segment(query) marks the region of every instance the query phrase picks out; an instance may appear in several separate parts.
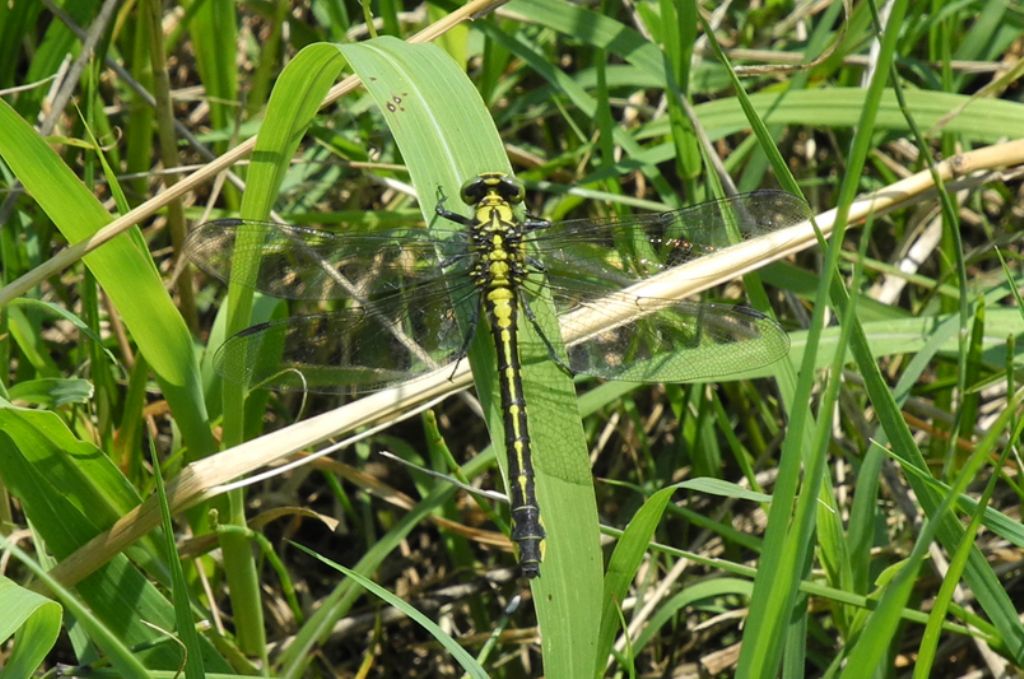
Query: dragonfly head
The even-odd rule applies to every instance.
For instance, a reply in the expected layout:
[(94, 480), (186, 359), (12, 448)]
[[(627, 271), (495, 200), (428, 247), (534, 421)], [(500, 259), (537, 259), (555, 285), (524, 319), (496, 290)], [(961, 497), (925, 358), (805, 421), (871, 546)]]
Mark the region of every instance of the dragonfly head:
[(501, 172), (487, 172), (468, 180), (461, 189), (461, 198), (467, 205), (480, 206), (503, 204), (516, 205), (524, 201), (525, 193), (523, 185), (516, 178)]

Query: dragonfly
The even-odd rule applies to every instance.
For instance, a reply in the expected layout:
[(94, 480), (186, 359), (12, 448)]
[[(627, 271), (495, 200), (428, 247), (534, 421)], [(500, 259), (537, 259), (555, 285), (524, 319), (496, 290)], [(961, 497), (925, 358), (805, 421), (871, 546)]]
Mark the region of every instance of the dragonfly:
[[(266, 221), (222, 219), (203, 224), (190, 234), (184, 250), (207, 273), (229, 282), (234, 266), (242, 274), (242, 284), (276, 297), (298, 300), (333, 300), (331, 310), (256, 324), (229, 338), (214, 357), (219, 371), (227, 380), (282, 391), (361, 395), (396, 385), (464, 358), (476, 332), (488, 332), (496, 354), (514, 542), (518, 547), (520, 570), (527, 579), (539, 576), (545, 536), (535, 490), (529, 422), (522, 383), (522, 356), (542, 356), (572, 374), (635, 382), (682, 382), (719, 377), (773, 363), (788, 354), (789, 336), (777, 322), (758, 311), (739, 305), (639, 297), (625, 290), (631, 284), (735, 242), (805, 221), (809, 208), (795, 195), (778, 191), (759, 191), (672, 211), (620, 217), (552, 222), (517, 214), (526, 196), (523, 184), (507, 173), (489, 172), (468, 179), (459, 195), (469, 214), (450, 209), (440, 189), (434, 228), (409, 227), (377, 231), (340, 233)], [(566, 343), (545, 333), (536, 313), (544, 299), (554, 304), (563, 337), (586, 337)]]

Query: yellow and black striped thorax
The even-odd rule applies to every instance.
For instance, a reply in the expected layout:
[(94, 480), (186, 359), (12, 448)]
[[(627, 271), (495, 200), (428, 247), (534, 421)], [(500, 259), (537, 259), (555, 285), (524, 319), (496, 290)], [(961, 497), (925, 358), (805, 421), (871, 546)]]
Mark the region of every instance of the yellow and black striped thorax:
[(524, 200), (524, 188), (517, 180), (502, 173), (493, 172), (483, 174), (468, 181), (461, 190), (461, 199), (474, 210), (470, 232), (470, 249), (473, 259), (470, 276), (483, 291), (509, 287), (510, 301), (514, 302), (518, 286), (526, 276), (526, 260), (523, 223), (515, 218), (514, 208)]

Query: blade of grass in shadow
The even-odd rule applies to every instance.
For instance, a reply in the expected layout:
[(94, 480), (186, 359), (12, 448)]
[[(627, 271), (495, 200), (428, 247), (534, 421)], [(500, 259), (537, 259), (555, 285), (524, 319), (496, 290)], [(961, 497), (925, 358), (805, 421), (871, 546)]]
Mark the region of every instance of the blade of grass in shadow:
[[(352, 580), (345, 580), (319, 601), (320, 606), (300, 628), (279, 659), (279, 673), (282, 678), (298, 679), (308, 675), (308, 665), (315, 650), (331, 633), (336, 622), (347, 613), (363, 591), (354, 586)], [(453, 485), (436, 490), (424, 498), (404, 516), (386, 533), (378, 537), (372, 546), (355, 565), (352, 570), (361, 574), (373, 573), (388, 555), (395, 551), (411, 532), (440, 507), (454, 496), (456, 489)], [(480, 473), (482, 467), (490, 462), (487, 458), (479, 456), (463, 467), (468, 476)]]
[[(170, 169), (180, 166), (179, 148), (175, 134), (174, 115), (171, 99), (171, 87), (161, 22), (162, 4), (161, 0), (143, 0), (140, 4), (141, 14), (149, 24), (149, 36), (151, 40), (149, 51), (153, 66), (153, 82), (159, 158), (166, 171), (164, 182), (168, 188), (180, 180), (178, 173)], [(198, 327), (198, 316), (194, 296), (194, 288), (191, 269), (182, 270), (175, 283), (180, 310), (188, 326), (194, 331)], [(187, 232), (182, 199), (176, 197), (166, 205), (167, 230), (170, 236), (176, 259), (181, 257), (181, 251)]]
[(719, 577), (714, 579), (699, 581), (692, 585), (684, 588), (662, 603), (635, 640), (636, 648), (643, 648), (654, 639), (661, 628), (679, 617), (686, 607), (704, 600), (716, 602), (724, 598), (741, 597), (745, 599), (749, 598), (753, 584), (748, 580), (729, 577)]
[(662, 42), (668, 110), (668, 121), (672, 131), (671, 138), (676, 150), (676, 163), (684, 184), (682, 194), (691, 196), (698, 195), (696, 182), (702, 170), (702, 157), (699, 150), (697, 131), (687, 115), (690, 94), (691, 68), (694, 63), (693, 54), (697, 36), (696, 5), (689, 2), (677, 3), (666, 0), (661, 0), (658, 5), (665, 22), (661, 28), (664, 33)]
[[(199, 639), (192, 613), (188, 586), (177, 550), (177, 545), (174, 537), (175, 533), (163, 479), (160, 468), (160, 461), (153, 439), (148, 436), (150, 456), (155, 478), (155, 485), (159, 499), (165, 559), (171, 574), (171, 595), (174, 608), (177, 634), (180, 638), (184, 659), (184, 674), (189, 679), (202, 679), (205, 671)], [(266, 664), (266, 652), (262, 659)]]
[[(141, 197), (148, 195), (147, 174), (151, 166), (152, 152), (154, 145), (154, 136), (152, 132), (155, 115), (154, 108), (145, 101), (141, 101), (137, 92), (132, 104), (128, 109), (124, 127), (126, 147), (125, 152), (126, 169), (128, 174), (136, 178), (125, 182), (131, 194)], [(151, 48), (150, 29), (151, 24), (143, 12), (132, 12), (131, 19), (135, 24), (132, 33), (130, 52), (126, 55), (133, 79), (147, 92), (153, 92), (153, 81), (152, 62), (148, 54)]]
[[(237, 38), (237, 11), (234, 3), (203, 2), (199, 4), (188, 25), (196, 58), (196, 65), (210, 109), (210, 118), (214, 129), (221, 132), (228, 131), (238, 114), (236, 108), (238, 99)], [(267, 90), (249, 92), (249, 100), (261, 106)], [(215, 145), (219, 153), (225, 151), (228, 143), (224, 140)], [(260, 55), (262, 60), (265, 50), (261, 50)]]
[(432, 620), (402, 599), (356, 571), (340, 565), (300, 544), (292, 542), (297, 548), (350, 578), (361, 587), (408, 616), (438, 641), (471, 677), (485, 679), (488, 675), (472, 656), (449, 635), (445, 632)]

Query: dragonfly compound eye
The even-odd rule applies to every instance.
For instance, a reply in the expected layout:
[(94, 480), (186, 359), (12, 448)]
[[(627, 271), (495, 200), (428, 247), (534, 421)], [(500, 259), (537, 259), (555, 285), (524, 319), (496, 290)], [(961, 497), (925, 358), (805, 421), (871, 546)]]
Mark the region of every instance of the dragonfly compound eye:
[(500, 182), (496, 187), (501, 197), (513, 205), (521, 203), (525, 198), (525, 190), (521, 182), (513, 177), (505, 175), (501, 177)]
[(480, 202), (486, 194), (490, 186), (486, 178), (479, 176), (469, 180), (462, 186), (460, 194), (461, 198), (466, 205), (474, 205)]

